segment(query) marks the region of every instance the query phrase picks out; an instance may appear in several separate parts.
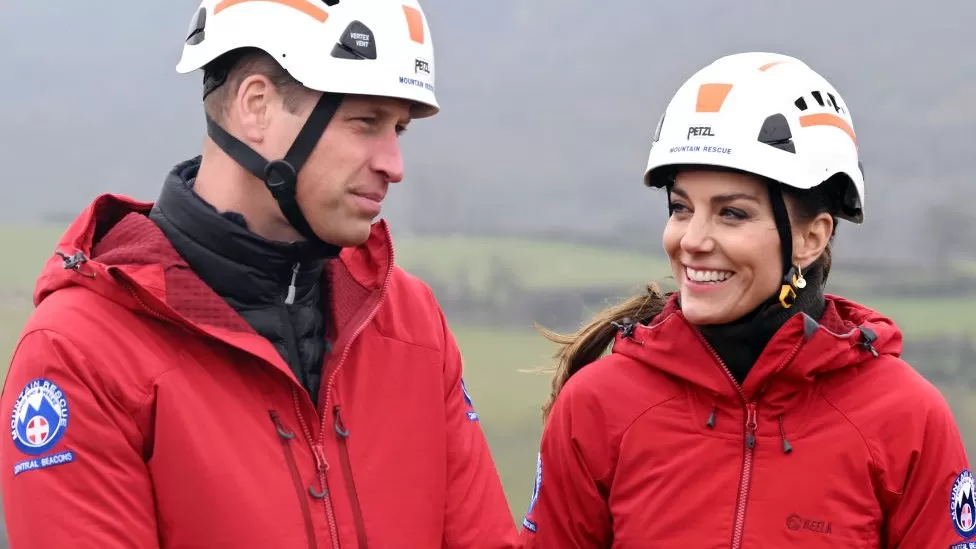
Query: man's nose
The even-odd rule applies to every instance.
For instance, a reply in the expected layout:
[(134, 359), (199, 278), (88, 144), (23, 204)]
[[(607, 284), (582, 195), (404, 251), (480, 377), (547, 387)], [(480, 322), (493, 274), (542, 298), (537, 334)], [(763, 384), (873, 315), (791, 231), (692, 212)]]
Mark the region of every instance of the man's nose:
[(399, 139), (395, 133), (384, 137), (378, 145), (378, 148), (373, 158), (373, 169), (378, 172), (382, 173), (388, 182), (395, 183), (402, 181), (404, 174), (404, 166)]

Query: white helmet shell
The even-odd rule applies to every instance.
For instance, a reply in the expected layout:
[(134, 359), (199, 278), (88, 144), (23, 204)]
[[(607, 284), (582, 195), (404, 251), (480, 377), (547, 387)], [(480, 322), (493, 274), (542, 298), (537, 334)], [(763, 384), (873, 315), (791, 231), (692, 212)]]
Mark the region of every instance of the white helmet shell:
[(857, 223), (862, 223), (865, 198), (864, 183), (852, 117), (842, 96), (826, 79), (796, 58), (776, 53), (750, 52), (722, 57), (697, 72), (682, 85), (671, 100), (657, 127), (644, 176), (645, 185), (664, 187), (673, 169), (685, 165), (707, 165), (725, 167), (756, 174), (796, 188), (810, 189), (838, 174), (844, 174), (849, 181), (838, 217)]
[(273, 57), (291, 76), (310, 89), (341, 94), (357, 94), (398, 98), (415, 102), (414, 117), (421, 118), (436, 114), (440, 110), (435, 95), (435, 76), (433, 47), (426, 16), (416, 0), (202, 0), (192, 18), (180, 60), (176, 68), (179, 73), (187, 73), (204, 67), (222, 54), (240, 48), (259, 48)]

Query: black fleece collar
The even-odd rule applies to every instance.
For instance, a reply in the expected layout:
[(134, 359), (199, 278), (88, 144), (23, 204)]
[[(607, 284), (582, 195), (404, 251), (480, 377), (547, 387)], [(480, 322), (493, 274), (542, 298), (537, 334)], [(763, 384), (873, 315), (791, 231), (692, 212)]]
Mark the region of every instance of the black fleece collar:
[(191, 189), (201, 160), (198, 156), (175, 167), (166, 178), (160, 195), (150, 214), (150, 218), (159, 226), (194, 271), (214, 290), (237, 307), (258, 307), (281, 302), (285, 299), (297, 265), (298, 272), (295, 277), (296, 299), (300, 299), (320, 283), (323, 277), (324, 260), (338, 256), (339, 248), (303, 241), (290, 243), (267, 240), (250, 231), (243, 216), (234, 212), (220, 213)]

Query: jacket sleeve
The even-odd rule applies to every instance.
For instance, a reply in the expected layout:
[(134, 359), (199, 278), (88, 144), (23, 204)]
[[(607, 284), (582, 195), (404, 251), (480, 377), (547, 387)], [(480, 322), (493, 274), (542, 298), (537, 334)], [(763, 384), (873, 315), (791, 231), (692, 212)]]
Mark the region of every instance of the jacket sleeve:
[(903, 426), (904, 431), (916, 433), (910, 447), (890, 458), (900, 481), (899, 486), (886, 486), (882, 501), (885, 517), (885, 547), (889, 549), (976, 549), (976, 482), (970, 471), (965, 447), (949, 406), (934, 387), (928, 387), (930, 393), (915, 403), (919, 427)]
[(443, 544), (443, 549), (513, 549), (519, 547), (518, 532), (477, 413), (463, 380), (461, 355), (454, 338), (442, 316), (445, 335), (445, 362), (447, 450), (447, 498)]
[(0, 443), (0, 461), (4, 510), (10, 546), (19, 549), (38, 549), (56, 547), (67, 549), (159, 548), (150, 481), (140, 448), (142, 438), (134, 420), (125, 410), (118, 392), (111, 390), (77, 347), (64, 337), (50, 331), (33, 330), (23, 336), (13, 357), (0, 402), (0, 407), (11, 420), (11, 437)]
[(612, 530), (607, 500), (612, 466), (612, 451), (604, 426), (597, 424), (595, 419), (601, 416), (597, 402), (591, 402), (590, 395), (576, 394), (571, 380), (558, 396), (547, 419), (541, 441), (532, 496), (522, 527), (521, 536), (524, 549), (597, 549), (610, 548), (612, 541)]

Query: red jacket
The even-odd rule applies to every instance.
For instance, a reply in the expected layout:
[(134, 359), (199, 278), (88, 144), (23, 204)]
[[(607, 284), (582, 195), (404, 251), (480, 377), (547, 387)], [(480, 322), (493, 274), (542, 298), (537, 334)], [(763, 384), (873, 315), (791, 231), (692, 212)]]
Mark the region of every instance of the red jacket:
[(11, 417), (11, 438), (0, 446), (4, 508), (12, 548), (176, 548), (377, 549), (396, 548), (499, 549), (517, 547), (517, 531), (478, 420), (462, 382), (460, 353), (429, 288), (394, 265), (388, 228), (379, 222), (365, 246), (344, 250), (330, 270), (338, 338), (323, 371), (322, 417), (275, 349), (191, 272), (146, 214), (151, 206), (108, 195), (100, 197), (67, 231), (57, 248), (70, 258), (78, 252), (91, 259), (77, 264), (53, 255), (36, 284), (36, 310), (23, 332), (5, 383), (0, 408)]
[(779, 330), (740, 387), (677, 308), (674, 299), (650, 326), (638, 326), (629, 338), (619, 332), (612, 353), (577, 372), (559, 395), (543, 432), (536, 490), (522, 532), (525, 549), (636, 548), (863, 548), (944, 549), (974, 545), (954, 545), (975, 534), (973, 494), (966, 453), (948, 406), (937, 390), (899, 358), (902, 336), (892, 321), (852, 301), (830, 296), (821, 323), (797, 314)]

